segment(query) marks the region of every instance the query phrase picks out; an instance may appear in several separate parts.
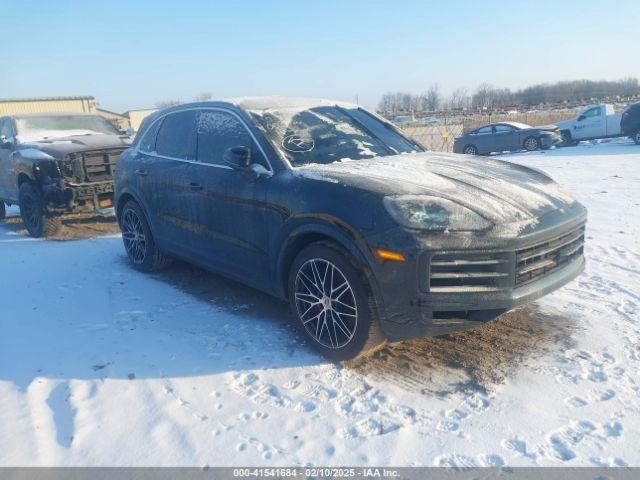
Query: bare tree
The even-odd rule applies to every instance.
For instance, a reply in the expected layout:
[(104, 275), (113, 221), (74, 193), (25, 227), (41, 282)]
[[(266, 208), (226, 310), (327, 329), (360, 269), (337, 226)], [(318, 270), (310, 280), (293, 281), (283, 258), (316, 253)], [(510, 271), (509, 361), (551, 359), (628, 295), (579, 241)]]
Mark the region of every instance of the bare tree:
[(454, 90), (451, 94), (449, 100), (449, 108), (453, 110), (461, 110), (469, 107), (470, 100), (467, 89), (462, 87)]
[(177, 105), (184, 103), (180, 100), (175, 99), (173, 100), (167, 100), (159, 101), (155, 102), (155, 106), (160, 109), (169, 107)]
[(439, 88), (438, 84), (432, 84), (426, 92), (425, 97), (426, 109), (429, 111), (436, 111), (440, 105), (441, 99)]
[(211, 92), (204, 92), (199, 94), (194, 97), (194, 101), (207, 101), (212, 99), (212, 95)]

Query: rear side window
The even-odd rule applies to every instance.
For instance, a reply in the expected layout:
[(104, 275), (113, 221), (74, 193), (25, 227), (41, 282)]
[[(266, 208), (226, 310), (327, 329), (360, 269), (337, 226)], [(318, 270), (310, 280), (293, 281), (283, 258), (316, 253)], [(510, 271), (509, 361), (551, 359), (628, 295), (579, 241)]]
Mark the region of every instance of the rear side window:
[(477, 134), (489, 134), (493, 133), (493, 129), (492, 126), (487, 126), (479, 129), (474, 133)]
[(156, 144), (156, 140), (158, 133), (158, 131), (162, 123), (162, 119), (154, 122), (144, 135), (140, 143), (139, 149), (143, 152), (151, 153), (155, 151)]
[(499, 133), (511, 132), (515, 130), (514, 127), (507, 125), (497, 125), (495, 126), (495, 130), (498, 134)]
[(170, 114), (165, 117), (159, 130), (157, 137), (155, 150), (158, 155), (180, 159), (187, 159), (197, 114), (196, 110), (187, 110)]
[(255, 143), (245, 127), (234, 115), (226, 112), (214, 110), (202, 110), (199, 115), (197, 123), (196, 150), (196, 157), (198, 161), (209, 164), (225, 165), (223, 154), (229, 147), (243, 146), (251, 148), (252, 162), (266, 165)]

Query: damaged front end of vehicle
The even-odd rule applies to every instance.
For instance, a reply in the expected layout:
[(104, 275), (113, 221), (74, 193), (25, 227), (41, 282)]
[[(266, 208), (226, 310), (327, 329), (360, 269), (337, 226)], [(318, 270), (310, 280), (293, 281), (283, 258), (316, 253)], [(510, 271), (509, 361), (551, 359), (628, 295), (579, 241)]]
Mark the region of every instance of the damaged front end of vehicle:
[(41, 189), (47, 213), (84, 212), (109, 208), (113, 206), (113, 177), (117, 158), (124, 148), (90, 151), (66, 154), (62, 159), (56, 159), (47, 155), (42, 155), (33, 165), (33, 176)]

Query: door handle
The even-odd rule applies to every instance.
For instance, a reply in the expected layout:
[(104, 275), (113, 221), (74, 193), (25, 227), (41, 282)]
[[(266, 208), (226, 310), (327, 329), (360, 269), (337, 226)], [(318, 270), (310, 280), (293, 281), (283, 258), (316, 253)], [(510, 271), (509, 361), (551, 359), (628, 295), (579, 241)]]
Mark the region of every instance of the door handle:
[(135, 174), (136, 174), (140, 176), (146, 176), (148, 175), (147, 171), (139, 169), (137, 169), (136, 171), (135, 169)]
[(188, 185), (191, 190), (198, 191), (203, 189), (202, 185), (195, 182), (190, 182)]

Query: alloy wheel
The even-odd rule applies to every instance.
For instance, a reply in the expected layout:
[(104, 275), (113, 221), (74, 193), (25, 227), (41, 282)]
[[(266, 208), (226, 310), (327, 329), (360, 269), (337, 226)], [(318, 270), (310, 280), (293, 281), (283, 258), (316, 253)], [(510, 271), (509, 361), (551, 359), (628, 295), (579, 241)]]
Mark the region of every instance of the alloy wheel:
[(346, 346), (352, 339), (356, 330), (358, 317), (356, 300), (352, 287), (344, 274), (332, 263), (324, 259), (315, 258), (306, 261), (299, 269), (296, 276), (294, 289), (296, 310), (299, 318), (308, 334), (320, 344), (327, 348), (336, 349)]
[(477, 153), (477, 148), (474, 146), (467, 146), (464, 151), (465, 154), (472, 155), (476, 155)]
[(121, 227), (123, 240), (128, 254), (133, 263), (138, 264), (142, 264), (145, 259), (147, 242), (142, 221), (136, 212), (131, 209), (127, 209), (124, 213)]
[(524, 145), (525, 149), (529, 151), (533, 151), (537, 149), (538, 147), (538, 141), (534, 138), (527, 138), (525, 141)]
[(635, 143), (640, 145), (640, 130), (636, 132), (634, 138)]

